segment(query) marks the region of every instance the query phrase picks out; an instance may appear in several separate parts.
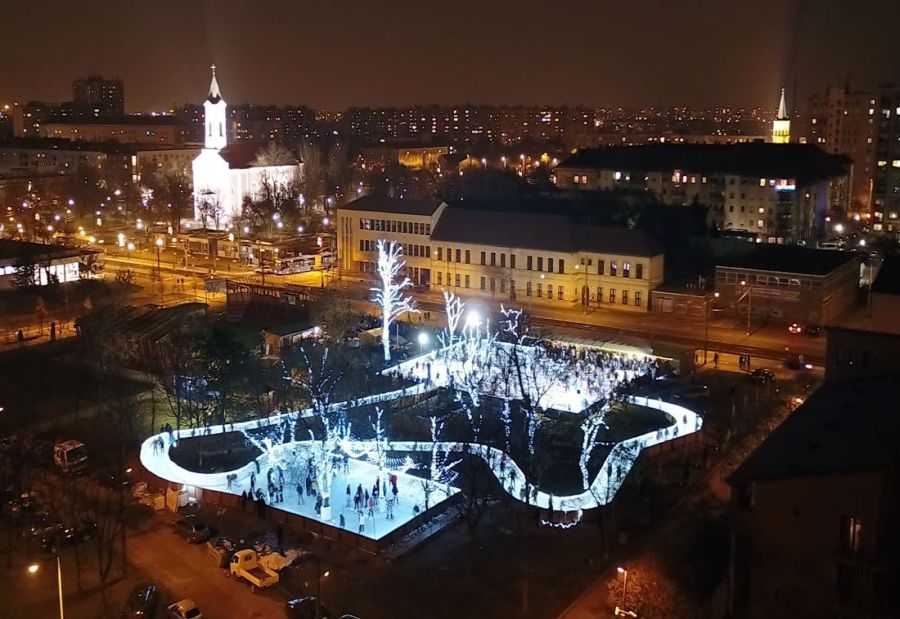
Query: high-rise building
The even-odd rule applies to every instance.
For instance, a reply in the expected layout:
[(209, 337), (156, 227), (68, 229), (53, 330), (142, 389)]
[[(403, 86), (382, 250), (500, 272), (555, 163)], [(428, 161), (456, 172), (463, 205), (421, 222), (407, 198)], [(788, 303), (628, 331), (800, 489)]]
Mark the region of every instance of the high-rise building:
[(885, 231), (895, 235), (900, 234), (900, 85), (883, 85), (880, 90), (875, 109), (877, 117), (875, 127), (875, 162), (872, 197), (873, 230)]
[(850, 210), (861, 213), (868, 213), (870, 209), (873, 176), (876, 96), (873, 92), (852, 91), (847, 87), (831, 87), (810, 96), (806, 127), (806, 141), (831, 154), (845, 155), (854, 160), (849, 199)]
[(774, 143), (790, 143), (790, 119), (787, 113), (784, 88), (782, 88), (778, 111), (777, 115), (772, 124), (772, 136), (771, 141)]
[(124, 87), (122, 79), (107, 79), (96, 74), (85, 77), (76, 78), (73, 83), (73, 103), (79, 113), (100, 118), (116, 117), (124, 115), (125, 110), (124, 101)]

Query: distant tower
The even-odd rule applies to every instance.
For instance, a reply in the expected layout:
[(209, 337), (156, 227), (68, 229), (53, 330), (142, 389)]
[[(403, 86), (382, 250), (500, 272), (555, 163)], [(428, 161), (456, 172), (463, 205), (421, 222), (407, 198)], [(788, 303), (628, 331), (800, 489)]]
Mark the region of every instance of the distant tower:
[(227, 146), (226, 111), (227, 105), (220, 92), (216, 78), (215, 65), (211, 65), (212, 75), (208, 97), (204, 103), (205, 119), (205, 148), (219, 150)]
[(772, 135), (771, 142), (783, 144), (790, 142), (790, 120), (786, 110), (785, 93), (785, 89), (782, 87), (778, 112), (772, 126)]

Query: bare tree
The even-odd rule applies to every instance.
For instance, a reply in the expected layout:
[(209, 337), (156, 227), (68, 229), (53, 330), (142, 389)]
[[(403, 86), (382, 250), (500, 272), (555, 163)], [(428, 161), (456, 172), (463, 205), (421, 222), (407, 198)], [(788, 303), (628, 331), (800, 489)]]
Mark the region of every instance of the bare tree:
[(295, 164), (296, 160), (292, 155), (289, 150), (274, 141), (270, 141), (260, 148), (257, 152), (255, 158), (252, 163), (253, 166), (261, 167), (284, 166)]
[(343, 377), (343, 369), (331, 360), (330, 349), (326, 346), (314, 342), (298, 347), (296, 356), (289, 362), (292, 369), (291, 381), (311, 403), (314, 419), (319, 423), (319, 428), (309, 428), (310, 437), (316, 444), (312, 455), (315, 463), (315, 476), (322, 499), (322, 517), (327, 520), (330, 515), (330, 495), (333, 483), (335, 461), (341, 440), (349, 435), (349, 428), (346, 416), (346, 409), (342, 406), (332, 406), (333, 393)]
[(157, 202), (156, 213), (165, 213), (167, 220), (175, 232), (180, 231), (180, 221), (182, 217), (188, 216), (192, 206), (193, 200), (191, 181), (183, 169), (173, 163), (162, 167), (148, 180), (152, 190), (152, 199)]
[(374, 292), (373, 301), (380, 306), (382, 313), (382, 329), (381, 338), (385, 363), (391, 360), (390, 349), (390, 328), (403, 313), (410, 312), (417, 312), (414, 305), (414, 301), (411, 297), (404, 295), (403, 291), (413, 284), (406, 275), (398, 282), (400, 274), (404, 272), (405, 263), (402, 259), (402, 247), (396, 242), (379, 239), (377, 243), (377, 270), (382, 286), (370, 289)]

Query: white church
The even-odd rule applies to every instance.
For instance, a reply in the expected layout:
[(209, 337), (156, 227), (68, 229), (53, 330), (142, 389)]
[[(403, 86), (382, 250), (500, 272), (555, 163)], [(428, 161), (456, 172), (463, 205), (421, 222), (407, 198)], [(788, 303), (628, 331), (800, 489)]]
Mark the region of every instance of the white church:
[[(244, 195), (256, 199), (260, 195), (264, 182), (286, 184), (294, 180), (300, 172), (299, 162), (289, 165), (267, 166), (254, 165), (261, 144), (249, 142), (228, 143), (227, 118), (227, 104), (222, 96), (217, 82), (214, 65), (212, 65), (212, 77), (208, 96), (204, 104), (205, 127), (204, 138), (204, 147), (192, 165), (195, 213), (195, 219), (206, 227), (215, 228), (224, 228), (234, 219), (240, 216)], [(218, 206), (218, 217), (210, 217), (205, 204), (214, 204)]]

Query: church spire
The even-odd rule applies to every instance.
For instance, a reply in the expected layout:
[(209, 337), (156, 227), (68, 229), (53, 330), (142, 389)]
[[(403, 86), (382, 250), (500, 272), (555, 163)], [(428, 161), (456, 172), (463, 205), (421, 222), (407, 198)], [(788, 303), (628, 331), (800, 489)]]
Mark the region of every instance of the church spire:
[(204, 104), (205, 128), (205, 135), (204, 142), (205, 148), (219, 150), (227, 145), (226, 129), (227, 125), (227, 105), (221, 94), (216, 76), (214, 63), (211, 67), (212, 73), (208, 97)]
[[(782, 87), (780, 100), (777, 117), (778, 120), (787, 120), (788, 118), (786, 108), (785, 93), (785, 89)], [(214, 72), (213, 75), (213, 80), (215, 84)]]
[(790, 142), (790, 119), (787, 112), (785, 97), (785, 89), (781, 88), (781, 95), (777, 115), (772, 124), (772, 132), (771, 141), (774, 143), (780, 143), (782, 144)]
[(213, 102), (216, 102), (222, 98), (216, 78), (216, 72), (215, 74), (216, 67), (213, 63), (210, 68), (212, 73), (208, 99)]

